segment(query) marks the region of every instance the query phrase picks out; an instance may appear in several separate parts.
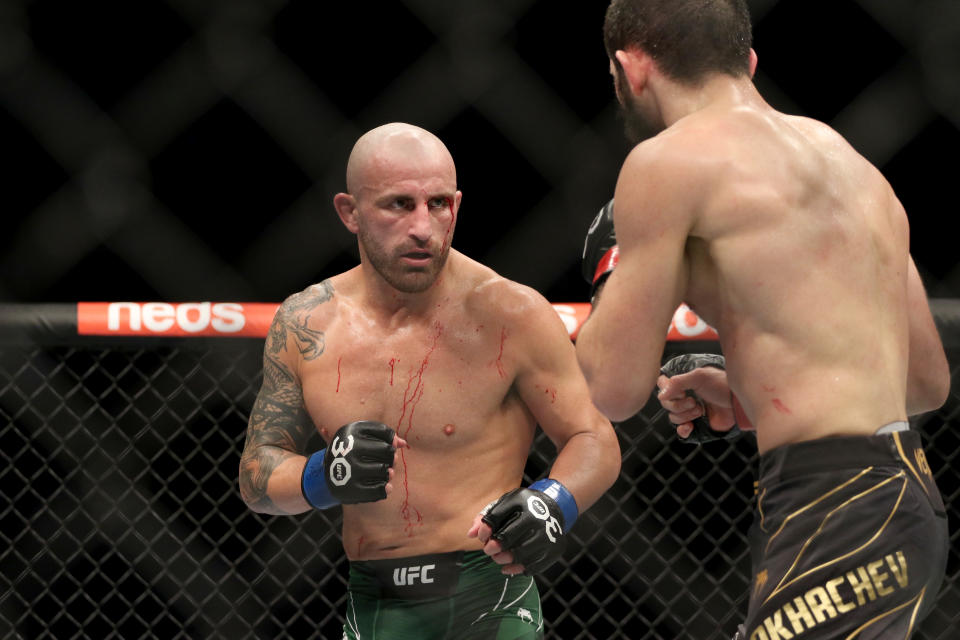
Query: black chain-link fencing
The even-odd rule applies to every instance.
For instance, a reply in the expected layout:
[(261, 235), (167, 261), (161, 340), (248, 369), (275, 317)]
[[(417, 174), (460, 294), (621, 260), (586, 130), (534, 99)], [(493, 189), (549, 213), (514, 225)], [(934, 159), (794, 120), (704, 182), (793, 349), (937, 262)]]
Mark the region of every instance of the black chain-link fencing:
[[(3, 347), (0, 351), (0, 496), (0, 638), (159, 638), (340, 638), (345, 604), (347, 563), (339, 542), (339, 509), (290, 517), (264, 516), (247, 510), (235, 484), (248, 413), (260, 384), (262, 340), (223, 339), (137, 346), (119, 339), (110, 346)], [(756, 446), (751, 436), (696, 447), (677, 442), (665, 418), (654, 419), (652, 402), (644, 413), (619, 427), (624, 466), (619, 481), (578, 523), (564, 559), (539, 578), (548, 639), (729, 639), (744, 614), (751, 573), (745, 538), (751, 519)], [(960, 623), (960, 579), (958, 425), (960, 418), (960, 384), (956, 383), (945, 407), (914, 422), (928, 447), (927, 456), (948, 507), (952, 536), (948, 575), (937, 606), (916, 637), (931, 640), (956, 639)], [(526, 469), (527, 482), (544, 474), (554, 454), (552, 444), (539, 434)], [(960, 348), (948, 352), (957, 378)]]

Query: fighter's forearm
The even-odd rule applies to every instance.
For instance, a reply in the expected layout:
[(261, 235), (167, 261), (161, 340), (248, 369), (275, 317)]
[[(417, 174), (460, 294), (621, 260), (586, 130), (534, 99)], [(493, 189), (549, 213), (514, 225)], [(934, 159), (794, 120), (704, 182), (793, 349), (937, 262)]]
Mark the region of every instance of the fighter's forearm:
[(240, 492), (244, 501), (253, 511), (276, 515), (292, 515), (308, 511), (311, 507), (303, 498), (301, 487), (302, 472), (306, 460), (304, 456), (273, 446), (263, 445), (244, 452), (240, 462), (239, 479)]
[(616, 480), (619, 474), (621, 462), (621, 455), (616, 436), (611, 428), (600, 431), (587, 431), (576, 434), (563, 445), (548, 475), (562, 484), (573, 494), (580, 514), (590, 508)]
[(623, 335), (614, 326), (606, 326), (607, 318), (599, 316), (588, 319), (581, 328), (576, 341), (576, 351), (579, 364), (589, 387), (592, 401), (608, 419), (615, 421), (624, 421), (640, 411), (649, 398), (657, 378), (657, 367), (651, 367), (649, 371), (633, 366), (634, 360), (625, 361), (623, 354), (625, 346), (617, 347), (616, 335)]

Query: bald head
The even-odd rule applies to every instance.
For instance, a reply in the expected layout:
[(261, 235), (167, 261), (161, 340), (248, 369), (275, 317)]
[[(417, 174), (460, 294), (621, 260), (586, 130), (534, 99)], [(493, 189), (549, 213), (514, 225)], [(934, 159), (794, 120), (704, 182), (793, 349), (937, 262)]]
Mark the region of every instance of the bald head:
[(347, 193), (337, 193), (333, 205), (346, 228), (357, 236), (363, 276), (373, 283), (385, 284), (397, 291), (414, 294), (431, 288), (446, 264), (462, 195), (456, 188), (456, 172), (450, 152), (435, 135), (419, 127), (402, 123), (391, 123), (374, 129), (361, 136), (354, 146), (347, 164)]
[(427, 130), (405, 123), (390, 123), (373, 129), (361, 136), (354, 145), (347, 163), (346, 179), (348, 192), (356, 196), (365, 187), (375, 185), (385, 178), (408, 172), (429, 170), (456, 182), (456, 174), (452, 157), (442, 141)]

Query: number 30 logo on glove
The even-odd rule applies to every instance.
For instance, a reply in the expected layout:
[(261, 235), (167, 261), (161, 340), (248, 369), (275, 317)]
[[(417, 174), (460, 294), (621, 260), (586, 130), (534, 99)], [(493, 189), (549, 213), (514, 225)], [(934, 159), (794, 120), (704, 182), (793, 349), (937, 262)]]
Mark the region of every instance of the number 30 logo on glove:
[(527, 507), (530, 513), (536, 518), (545, 521), (545, 532), (551, 543), (556, 543), (557, 539), (556, 534), (561, 533), (561, 527), (558, 521), (555, 517), (551, 517), (547, 506), (539, 496), (534, 495), (529, 497), (527, 503)]
[(349, 482), (351, 475), (351, 467), (345, 456), (353, 449), (354, 443), (354, 437), (348, 434), (346, 444), (338, 437), (335, 437), (330, 450), (336, 457), (330, 464), (330, 481), (337, 487), (343, 486)]

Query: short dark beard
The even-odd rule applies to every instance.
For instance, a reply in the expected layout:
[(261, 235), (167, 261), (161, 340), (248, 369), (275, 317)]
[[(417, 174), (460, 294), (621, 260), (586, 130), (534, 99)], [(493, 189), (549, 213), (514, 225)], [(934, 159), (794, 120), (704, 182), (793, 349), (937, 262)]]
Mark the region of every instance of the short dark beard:
[(630, 93), (629, 86), (622, 68), (617, 64), (618, 84), (620, 88), (619, 93), (623, 100), (619, 104), (619, 116), (624, 125), (625, 136), (630, 144), (634, 146), (658, 133), (655, 127), (643, 117), (636, 103), (634, 96)]
[(405, 270), (398, 265), (399, 255), (391, 256), (384, 248), (365, 232), (362, 225), (358, 231), (358, 238), (371, 265), (380, 276), (392, 287), (401, 293), (410, 294), (420, 293), (430, 288), (436, 281), (448, 258), (450, 246), (446, 245), (428, 266), (418, 273)]

